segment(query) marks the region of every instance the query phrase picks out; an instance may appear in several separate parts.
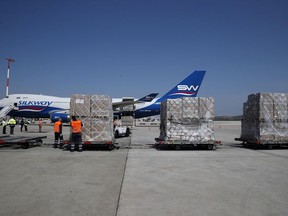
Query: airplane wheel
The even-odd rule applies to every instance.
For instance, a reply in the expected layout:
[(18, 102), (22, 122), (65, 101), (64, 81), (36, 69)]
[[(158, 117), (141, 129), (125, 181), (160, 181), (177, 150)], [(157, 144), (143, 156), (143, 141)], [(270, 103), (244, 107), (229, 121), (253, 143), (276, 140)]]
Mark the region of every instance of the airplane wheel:
[(176, 145), (175, 148), (175, 150), (181, 150), (182, 148), (182, 146), (180, 145)]
[(269, 144), (268, 143), (267, 147), (269, 150), (273, 149), (273, 145)]
[(22, 149), (28, 149), (29, 148), (29, 144), (27, 143), (25, 143), (21, 145)]
[(114, 144), (110, 144), (109, 146), (108, 144), (108, 149), (111, 150), (113, 150), (115, 148)]
[(208, 150), (213, 150), (213, 146), (214, 148), (213, 144), (208, 144), (207, 147)]

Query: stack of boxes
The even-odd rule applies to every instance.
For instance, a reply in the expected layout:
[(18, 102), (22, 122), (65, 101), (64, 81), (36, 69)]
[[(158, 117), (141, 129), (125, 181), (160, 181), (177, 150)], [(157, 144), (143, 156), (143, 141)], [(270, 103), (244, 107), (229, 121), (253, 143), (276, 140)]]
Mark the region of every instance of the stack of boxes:
[[(121, 120), (122, 126), (126, 126), (131, 127), (134, 125), (134, 118), (133, 114), (134, 108), (134, 104), (126, 106), (125, 105), (122, 109), (122, 113)], [(132, 98), (130, 99), (122, 100), (125, 101), (134, 101), (134, 97), (132, 100)]]
[(248, 100), (244, 103), (243, 108), (243, 116), (241, 130), (241, 139), (249, 141), (265, 141), (271, 143), (279, 143), (288, 141), (288, 94), (282, 93), (259, 93), (255, 94), (248, 95)]
[(134, 120), (133, 116), (121, 116), (121, 120), (122, 126), (126, 126), (131, 127), (134, 125)]
[(93, 96), (87, 95), (76, 94), (71, 97), (70, 104), (70, 115), (78, 117), (82, 121), (83, 125), (82, 134), (82, 140), (87, 141), (110, 141), (114, 138), (113, 131), (113, 116), (112, 101), (110, 97), (103, 95), (91, 95)]
[(213, 120), (215, 116), (214, 109), (214, 99), (211, 97), (206, 98), (196, 97), (185, 97), (177, 99), (169, 99), (161, 103), (161, 113), (160, 118), (161, 122), (160, 127), (160, 140), (170, 140), (181, 141), (188, 142), (185, 144), (205, 144), (209, 143), (214, 142), (215, 138), (214, 133), (214, 124)]

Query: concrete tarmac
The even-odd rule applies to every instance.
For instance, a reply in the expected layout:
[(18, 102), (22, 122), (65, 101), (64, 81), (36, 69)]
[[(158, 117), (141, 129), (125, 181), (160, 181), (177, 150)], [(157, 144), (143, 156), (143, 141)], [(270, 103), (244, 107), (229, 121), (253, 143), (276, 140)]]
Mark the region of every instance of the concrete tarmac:
[[(21, 132), (16, 128), (16, 135), (48, 135), (41, 146), (28, 149), (22, 149), (14, 146), (0, 147), (0, 215), (7, 216), (29, 216), (73, 215), (134, 216), (172, 216), (177, 215), (190, 216), (269, 216), (273, 215), (282, 216), (288, 215), (287, 205), (288, 201), (288, 149), (275, 149), (271, 150), (242, 148), (239, 142), (234, 141), (234, 138), (239, 137), (241, 128), (240, 122), (215, 122), (215, 135), (217, 140), (221, 140), (222, 144), (212, 151), (204, 150), (157, 150), (150, 147), (154, 142), (154, 138), (159, 136), (159, 128), (135, 127), (130, 138), (117, 138), (121, 149), (110, 151), (97, 149), (71, 153), (50, 147), (53, 142), (52, 126), (44, 126), (42, 134), (38, 132), (37, 126), (30, 126), (27, 132)], [(64, 127), (64, 138), (68, 138), (69, 127)]]

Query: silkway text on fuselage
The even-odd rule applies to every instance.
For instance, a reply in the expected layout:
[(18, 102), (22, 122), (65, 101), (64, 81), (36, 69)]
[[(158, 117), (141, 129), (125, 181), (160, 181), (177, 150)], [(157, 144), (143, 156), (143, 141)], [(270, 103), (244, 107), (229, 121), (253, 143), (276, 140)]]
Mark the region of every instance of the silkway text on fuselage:
[(18, 105), (21, 106), (32, 106), (30, 105), (39, 106), (49, 106), (54, 102), (50, 101), (19, 101)]

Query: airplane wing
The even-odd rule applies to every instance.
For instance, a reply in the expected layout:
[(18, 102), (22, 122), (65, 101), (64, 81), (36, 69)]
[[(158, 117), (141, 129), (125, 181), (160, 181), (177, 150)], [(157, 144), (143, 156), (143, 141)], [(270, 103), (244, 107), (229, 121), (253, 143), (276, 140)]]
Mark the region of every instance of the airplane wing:
[(113, 102), (112, 107), (113, 105), (113, 110), (126, 106), (127, 106), (139, 103), (150, 102), (159, 94), (157, 93), (152, 93), (150, 94), (145, 96), (137, 100), (134, 100), (134, 98), (123, 98), (122, 101), (117, 102)]
[(145, 96), (137, 100), (136, 102), (140, 103), (145, 102), (150, 102), (159, 94), (157, 93), (152, 93), (150, 94)]
[[(159, 94), (157, 93), (152, 93), (150, 94), (145, 96), (137, 100), (136, 100), (133, 98), (124, 97), (121, 101), (112, 103), (113, 109), (115, 112), (117, 108), (119, 110), (126, 106), (132, 105), (137, 103), (150, 102)], [(63, 109), (59, 110), (51, 110), (49, 113), (50, 117), (52, 121), (53, 122), (57, 120), (58, 120), (59, 116), (62, 120), (62, 121), (66, 121), (68, 122), (70, 121), (69, 110), (71, 109)]]
[(53, 114), (54, 113), (66, 113), (70, 111), (70, 109), (60, 109), (62, 110), (57, 109), (55, 110), (53, 110), (49, 111), (49, 115)]

